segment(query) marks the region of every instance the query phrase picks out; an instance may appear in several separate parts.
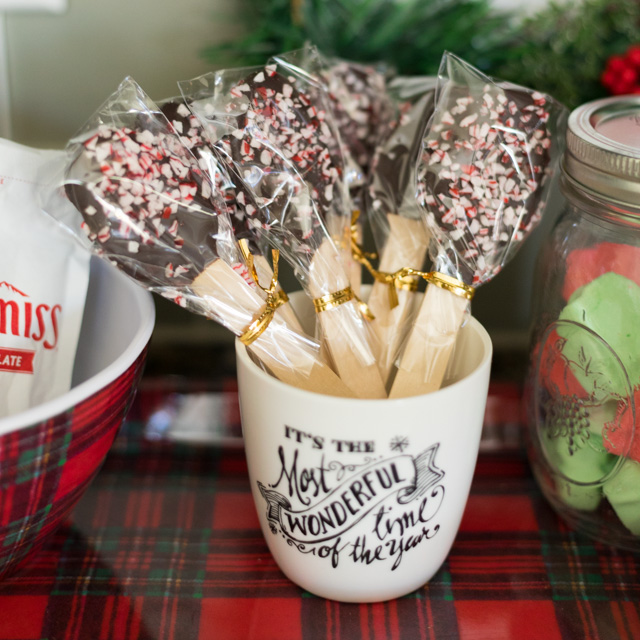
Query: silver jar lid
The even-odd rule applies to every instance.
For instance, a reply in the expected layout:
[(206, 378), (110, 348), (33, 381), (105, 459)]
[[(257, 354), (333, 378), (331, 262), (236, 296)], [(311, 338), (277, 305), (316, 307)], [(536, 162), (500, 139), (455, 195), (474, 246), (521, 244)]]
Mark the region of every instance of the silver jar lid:
[(563, 160), (563, 168), (568, 177), (585, 189), (610, 200), (634, 206), (640, 206), (640, 96), (620, 96), (589, 102), (575, 109), (569, 116), (567, 134), (567, 146)]

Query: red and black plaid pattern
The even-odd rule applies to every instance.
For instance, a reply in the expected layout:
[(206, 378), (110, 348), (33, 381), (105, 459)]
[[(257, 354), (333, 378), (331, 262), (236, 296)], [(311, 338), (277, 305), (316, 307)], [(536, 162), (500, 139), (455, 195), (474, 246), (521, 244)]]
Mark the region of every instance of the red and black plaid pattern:
[[(616, 551), (572, 533), (558, 519), (538, 491), (521, 450), (482, 452), (461, 528), (447, 561), (427, 585), (406, 597), (385, 603), (363, 605), (335, 603), (310, 595), (288, 581), (271, 558), (257, 523), (242, 449), (145, 440), (142, 423), (129, 421), (120, 433), (101, 470), (67, 521), (28, 566), (0, 589), (0, 640), (125, 640), (129, 639), (222, 640), (386, 640), (390, 639), (535, 640), (577, 639), (604, 640), (640, 638), (640, 568), (633, 554)], [(150, 406), (143, 392), (130, 416), (141, 417), (139, 406)]]
[(132, 400), (142, 369), (144, 352), (127, 371), (105, 388), (66, 412), (51, 419), (0, 437), (0, 581), (15, 570), (60, 524), (80, 498), (97, 472), (113, 441)]

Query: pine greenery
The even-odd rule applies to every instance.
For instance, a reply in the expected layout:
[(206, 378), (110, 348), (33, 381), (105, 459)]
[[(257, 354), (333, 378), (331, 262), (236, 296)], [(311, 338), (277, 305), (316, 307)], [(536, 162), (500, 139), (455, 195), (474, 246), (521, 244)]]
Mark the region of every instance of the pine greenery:
[(233, 61), (233, 66), (260, 64), (271, 55), (298, 48), (310, 40), (326, 54), (361, 62), (383, 62), (399, 73), (409, 75), (436, 74), (443, 51), (453, 52), (490, 75), (548, 92), (571, 108), (605, 94), (600, 82), (600, 76), (610, 55), (624, 52), (629, 45), (640, 43), (640, 0), (570, 0), (559, 3), (553, 2), (540, 12), (524, 20), (518, 20), (513, 14), (495, 11), (488, 0), (246, 0), (247, 35), (235, 42), (208, 47), (202, 54), (214, 65), (222, 58)]
[(623, 53), (631, 44), (640, 44), (640, 2), (636, 0), (573, 0), (569, 3), (552, 4), (542, 12), (524, 22), (518, 35), (509, 51), (509, 57), (493, 70), (496, 75), (549, 93), (572, 108), (584, 102), (604, 96), (605, 92), (599, 80), (609, 56)]

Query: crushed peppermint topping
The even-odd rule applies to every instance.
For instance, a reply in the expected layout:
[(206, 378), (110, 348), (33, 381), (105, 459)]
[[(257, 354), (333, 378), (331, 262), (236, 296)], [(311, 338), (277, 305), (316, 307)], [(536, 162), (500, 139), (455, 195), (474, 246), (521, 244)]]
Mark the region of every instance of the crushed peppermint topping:
[(216, 204), (206, 194), (211, 194), (211, 188), (193, 156), (177, 134), (177, 129), (160, 130), (148, 115), (139, 115), (133, 127), (102, 125), (77, 148), (76, 161), (80, 167), (90, 167), (81, 182), (71, 178), (66, 185), (67, 195), (84, 217), (83, 228), (92, 242), (124, 271), (147, 284), (173, 286), (188, 284), (216, 257), (216, 237), (219, 228)]
[[(246, 188), (236, 199), (236, 203), (250, 220), (249, 227), (259, 233), (272, 230), (289, 239), (282, 241), (309, 245), (302, 253), (312, 253), (314, 234), (318, 234), (315, 243), (327, 232), (322, 222), (339, 206), (337, 185), (343, 178), (343, 166), (332, 128), (327, 121), (327, 112), (316, 96), (304, 92), (297, 78), (283, 75), (275, 66), (268, 66), (236, 83), (230, 92), (230, 97), (243, 99), (248, 106), (246, 110), (232, 117), (224, 116), (225, 135), (216, 140), (215, 147), (226, 160), (229, 172), (240, 177)], [(202, 115), (207, 116), (206, 104)], [(216, 127), (215, 115), (211, 126)]]
[(365, 173), (368, 173), (374, 150), (391, 125), (394, 116), (392, 102), (387, 92), (384, 75), (373, 66), (338, 60), (330, 65), (324, 74), (329, 90), (329, 95), (340, 134), (352, 157)]
[(454, 92), (469, 91), (461, 86), (452, 91), (448, 102), (455, 104), (453, 108), (436, 110), (432, 126), (427, 130), (417, 170), (417, 190), (419, 203), (425, 208), (427, 221), (443, 251), (439, 258), (446, 256), (451, 265), (458, 265), (453, 274), (473, 285), (483, 284), (495, 276), (540, 218), (543, 190), (549, 173), (551, 138), (547, 125), (550, 116), (551, 100), (541, 94), (523, 89), (486, 85), (480, 95), (462, 95), (454, 100)]

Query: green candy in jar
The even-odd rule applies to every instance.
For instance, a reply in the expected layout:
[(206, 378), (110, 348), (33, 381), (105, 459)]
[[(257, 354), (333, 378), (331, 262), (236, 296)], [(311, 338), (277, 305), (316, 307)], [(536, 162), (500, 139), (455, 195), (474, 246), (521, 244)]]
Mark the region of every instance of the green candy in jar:
[(531, 336), (532, 356), (527, 385), (530, 441), (528, 452), (531, 465), (542, 491), (562, 519), (573, 528), (606, 543), (640, 552), (640, 341), (640, 96), (622, 96), (584, 104), (569, 115), (560, 186), (566, 203), (540, 253), (537, 270), (533, 328)]
[(633, 385), (640, 383), (640, 327), (638, 323), (640, 316), (640, 286), (631, 280), (614, 272), (607, 272), (575, 291), (559, 315), (559, 319), (572, 321), (589, 329), (599, 335), (602, 339), (619, 358), (624, 366), (624, 370), (611, 358), (604, 344), (594, 354), (592, 340), (587, 347), (576, 331), (569, 325), (558, 329), (559, 335), (567, 340), (562, 351), (572, 365), (573, 373), (586, 391), (596, 393), (599, 388), (606, 388), (611, 392), (622, 397), (626, 395), (630, 379)]

